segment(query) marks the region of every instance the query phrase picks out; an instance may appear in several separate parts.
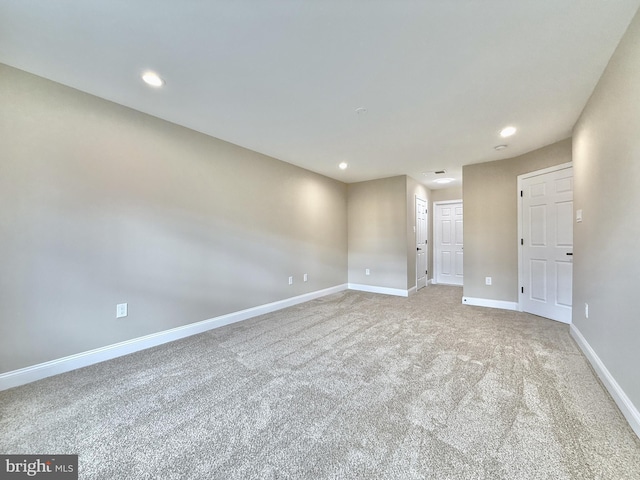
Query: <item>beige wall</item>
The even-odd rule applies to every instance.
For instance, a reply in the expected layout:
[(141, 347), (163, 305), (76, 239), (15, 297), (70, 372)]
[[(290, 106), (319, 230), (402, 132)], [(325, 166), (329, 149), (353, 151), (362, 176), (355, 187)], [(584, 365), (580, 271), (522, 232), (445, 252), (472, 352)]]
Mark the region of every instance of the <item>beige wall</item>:
[[(390, 288), (407, 289), (407, 244), (406, 223), (407, 215), (406, 176), (398, 176), (388, 178), (348, 184), (348, 283)], [(366, 276), (364, 271), (370, 268), (370, 275)]]
[(432, 203), (436, 202), (462, 199), (462, 185), (457, 187), (452, 187), (448, 188), (438, 189), (431, 190), (431, 197)]
[[(296, 167), (5, 66), (0, 67), (0, 361), (1, 373), (228, 313), (345, 283), (347, 279), (347, 226), (346, 185)], [(129, 317), (115, 320), (116, 303), (129, 303)], [(289, 275), (295, 276), (294, 286), (287, 285)], [(310, 275), (307, 284), (302, 282), (303, 273)]]
[[(571, 161), (571, 139), (567, 139), (520, 156), (504, 160), (463, 166), (464, 238), (464, 279), (463, 296), (468, 297), (513, 302), (518, 302), (517, 178), (519, 175)], [(492, 276), (492, 286), (485, 286), (485, 276)]]
[[(640, 12), (634, 18), (575, 127), (573, 152), (575, 185), (574, 209), (583, 209), (583, 222), (574, 225), (574, 263), (573, 322), (614, 378), (634, 404), (636, 409), (640, 409), (640, 383), (638, 369), (640, 365), (640, 311), (637, 302), (640, 273), (640, 252), (638, 248), (640, 236)], [(585, 318), (584, 303), (589, 303), (589, 319)]]
[[(369, 286), (408, 290), (416, 286), (416, 249), (414, 228), (415, 224), (415, 196), (429, 200), (429, 190), (423, 185), (404, 175), (387, 178), (348, 184), (348, 245), (349, 283)], [(366, 268), (370, 268), (370, 276), (365, 274)]]

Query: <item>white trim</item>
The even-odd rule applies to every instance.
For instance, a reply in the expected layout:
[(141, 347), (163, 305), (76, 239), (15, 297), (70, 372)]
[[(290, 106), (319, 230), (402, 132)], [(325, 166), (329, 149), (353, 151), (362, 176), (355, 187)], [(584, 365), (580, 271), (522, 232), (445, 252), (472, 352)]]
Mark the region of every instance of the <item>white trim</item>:
[(409, 296), (413, 295), (417, 293), (417, 286), (413, 286), (415, 287), (411, 287), (408, 291), (408, 296)]
[(348, 289), (353, 290), (374, 293), (386, 294), (391, 295), (405, 297), (409, 297), (409, 291), (407, 290), (386, 287), (372, 286), (368, 285), (348, 283)]
[(588, 360), (609, 393), (612, 397), (623, 414), (631, 427), (638, 437), (640, 437), (640, 413), (636, 407), (613, 377), (596, 353), (575, 325), (576, 324), (570, 324), (570, 333)]
[[(517, 311), (523, 311), (523, 305), (522, 307), (523, 297), (522, 288), (524, 285), (523, 247), (520, 240), (523, 236), (522, 212), (523, 204), (523, 197), (520, 196), (520, 191), (522, 191), (522, 184), (525, 179), (573, 167), (573, 162), (567, 162), (565, 163), (528, 173), (522, 174), (517, 176), (517, 189), (516, 193), (517, 197), (517, 223), (518, 235), (517, 239), (518, 249), (518, 294)], [(572, 323), (570, 322), (561, 322), (564, 323)]]
[[(455, 204), (459, 203), (463, 205), (463, 199), (456, 199), (454, 200), (449, 200), (433, 202), (432, 222), (433, 224), (433, 243), (432, 247), (433, 257), (433, 284), (437, 284), (438, 272), (440, 271), (441, 267), (437, 238), (439, 238), (440, 230), (437, 220), (437, 207), (441, 205), (450, 204)], [(454, 284), (440, 283), (444, 285), (448, 285), (463, 286), (459, 284)]]
[(515, 302), (503, 301), (499, 300), (478, 298), (468, 297), (462, 297), (462, 303), (466, 305), (470, 305), (508, 310), (518, 311), (518, 304)]
[(346, 290), (348, 284), (343, 284), (325, 289), (254, 307), (183, 326), (133, 339), (24, 368), (0, 374), (0, 391), (101, 362), (173, 341), (223, 326), (289, 307), (331, 294)]
[[(572, 322), (571, 318), (570, 316), (568, 320), (552, 318), (548, 317), (542, 317), (544, 318), (561, 323), (567, 324), (571, 324)], [(519, 307), (518, 306), (518, 311), (523, 311), (519, 309)]]

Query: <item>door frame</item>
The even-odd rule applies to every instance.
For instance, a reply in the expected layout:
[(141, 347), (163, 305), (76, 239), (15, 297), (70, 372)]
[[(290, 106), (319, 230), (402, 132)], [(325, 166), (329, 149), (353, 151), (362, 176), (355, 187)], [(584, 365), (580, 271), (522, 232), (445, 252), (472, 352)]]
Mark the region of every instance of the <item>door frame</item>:
[(518, 311), (523, 311), (523, 297), (522, 288), (524, 285), (524, 269), (523, 246), (521, 240), (523, 237), (523, 223), (522, 219), (523, 213), (523, 198), (521, 197), (522, 185), (524, 179), (542, 175), (566, 169), (573, 167), (573, 162), (567, 162), (562, 164), (523, 174), (517, 176), (517, 189), (516, 193), (517, 197), (517, 218), (518, 234), (517, 238), (518, 250)]
[(437, 206), (441, 205), (450, 204), (454, 204), (458, 203), (463, 204), (463, 199), (456, 199), (454, 200), (449, 200), (433, 202), (433, 243), (432, 247), (433, 257), (433, 262), (432, 283), (437, 285), (437, 280), (439, 271), (441, 266), (438, 260), (439, 256), (438, 254), (439, 252), (437, 248), (438, 243), (436, 239), (440, 233), (440, 229), (436, 221), (436, 212)]
[[(429, 204), (428, 200), (417, 195), (416, 194), (414, 199), (415, 219), (414, 235), (416, 250), (418, 246), (418, 230), (417, 226), (418, 222), (418, 200), (423, 201), (425, 205), (425, 258), (426, 272), (429, 270), (429, 247), (428, 243), (429, 233), (429, 215), (428, 217)], [(418, 268), (418, 256), (416, 252), (416, 292), (418, 289), (418, 277), (419, 273)], [(428, 274), (425, 273), (425, 288), (429, 283)]]

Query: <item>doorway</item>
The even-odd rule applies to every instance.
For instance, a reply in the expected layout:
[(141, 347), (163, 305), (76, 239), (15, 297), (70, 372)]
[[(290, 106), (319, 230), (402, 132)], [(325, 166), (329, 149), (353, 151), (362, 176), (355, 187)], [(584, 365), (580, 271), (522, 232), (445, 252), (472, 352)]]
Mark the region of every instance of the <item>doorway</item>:
[(573, 164), (569, 163), (518, 176), (518, 195), (519, 205), (518, 214), (519, 236), (519, 275), (520, 279), (519, 308), (523, 311), (565, 323), (571, 323), (572, 307), (573, 222)]
[(415, 200), (416, 224), (416, 288), (417, 290), (426, 286), (427, 282), (427, 201), (416, 196)]
[(434, 282), (440, 284), (463, 285), (463, 205), (462, 200), (434, 202)]

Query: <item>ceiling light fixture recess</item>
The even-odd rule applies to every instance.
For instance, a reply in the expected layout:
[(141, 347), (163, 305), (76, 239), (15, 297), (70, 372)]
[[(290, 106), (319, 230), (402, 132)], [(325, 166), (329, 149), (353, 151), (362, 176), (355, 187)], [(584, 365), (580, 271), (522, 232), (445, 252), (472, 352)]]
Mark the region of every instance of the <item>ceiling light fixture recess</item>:
[(515, 127), (511, 126), (507, 126), (500, 131), (500, 136), (504, 138), (511, 136), (515, 134), (517, 130)]
[(155, 87), (159, 87), (163, 86), (165, 82), (164, 81), (157, 73), (151, 71), (147, 71), (142, 74), (142, 78), (144, 82), (151, 86)]
[(499, 151), (500, 150), (506, 149), (509, 146), (505, 144), (501, 144), (503, 145), (498, 145), (494, 147), (494, 149)]
[(452, 182), (456, 180), (453, 178), (440, 178), (435, 180), (434, 179), (434, 183), (443, 184), (447, 184)]
[(342, 162), (338, 165), (341, 170), (345, 170), (348, 166), (348, 163), (344, 162)]

